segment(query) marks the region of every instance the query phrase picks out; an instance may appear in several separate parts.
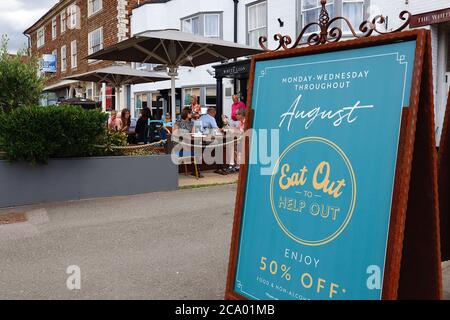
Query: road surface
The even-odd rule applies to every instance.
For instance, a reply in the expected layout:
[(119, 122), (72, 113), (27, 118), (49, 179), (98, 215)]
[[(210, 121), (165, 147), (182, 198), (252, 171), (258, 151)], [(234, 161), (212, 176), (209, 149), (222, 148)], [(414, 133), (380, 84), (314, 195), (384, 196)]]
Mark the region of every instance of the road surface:
[[(170, 193), (159, 193), (128, 197), (72, 202), (33, 208), (27, 208), (28, 222), (0, 226), (0, 299), (223, 299), (224, 295), (236, 187), (233, 185), (203, 189), (184, 190)], [(66, 283), (69, 276), (66, 272), (69, 266), (79, 266), (81, 275), (81, 290), (68, 290)], [(12, 211), (0, 209), (0, 214)]]
[[(126, 197), (81, 201), (6, 210), (0, 210), (0, 215), (14, 211), (26, 213), (29, 221), (7, 225), (0, 225), (0, 299), (195, 299), (223, 299), (224, 295), (236, 185), (223, 186)], [(443, 277), (445, 297), (450, 300), (450, 264), (445, 264)], [(66, 281), (80, 270), (81, 290), (69, 290)], [(69, 288), (77, 287), (77, 281), (69, 281)], [(66, 273), (70, 266), (71, 275)]]

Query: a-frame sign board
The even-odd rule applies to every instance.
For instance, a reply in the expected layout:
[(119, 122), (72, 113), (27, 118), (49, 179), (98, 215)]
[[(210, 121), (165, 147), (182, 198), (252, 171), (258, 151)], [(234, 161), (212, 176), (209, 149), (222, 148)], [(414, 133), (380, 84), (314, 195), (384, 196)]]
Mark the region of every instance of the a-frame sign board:
[(450, 91), (448, 96), (443, 128), (442, 131), (438, 156), (439, 178), (439, 197), (440, 209), (441, 243), (442, 261), (446, 261), (450, 260)]
[[(226, 294), (226, 299), (333, 299), (441, 299), (442, 292), (438, 198), (437, 193), (437, 156), (435, 151), (431, 40), (429, 30), (416, 30), (405, 32), (262, 54), (253, 57), (248, 101), (251, 105), (246, 124), (247, 129), (254, 129), (251, 142), (246, 144), (246, 164), (241, 167), (232, 236)], [(277, 153), (270, 163), (259, 156), (272, 154)], [(263, 144), (262, 134), (268, 135), (269, 147)], [(275, 133), (270, 141), (270, 130)]]

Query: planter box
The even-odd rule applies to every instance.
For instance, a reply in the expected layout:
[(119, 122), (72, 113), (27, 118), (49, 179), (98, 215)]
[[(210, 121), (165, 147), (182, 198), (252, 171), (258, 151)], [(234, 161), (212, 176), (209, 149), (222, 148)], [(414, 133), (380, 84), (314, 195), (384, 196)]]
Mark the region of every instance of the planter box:
[(154, 156), (130, 157), (101, 157), (91, 158), (57, 159), (51, 160), (48, 165), (31, 166), (25, 163), (15, 163), (11, 164), (5, 161), (0, 161), (0, 207), (16, 206), (52, 202), (138, 194), (163, 191), (170, 191), (178, 189), (178, 167), (172, 163), (170, 155), (156, 155)]

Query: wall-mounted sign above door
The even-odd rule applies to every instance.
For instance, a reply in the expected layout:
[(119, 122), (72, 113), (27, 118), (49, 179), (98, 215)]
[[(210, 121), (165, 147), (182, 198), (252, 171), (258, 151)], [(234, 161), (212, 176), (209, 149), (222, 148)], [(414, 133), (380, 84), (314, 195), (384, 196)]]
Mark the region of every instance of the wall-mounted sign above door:
[(420, 27), (435, 24), (449, 22), (450, 20), (450, 8), (446, 8), (448, 9), (444, 9), (425, 13), (421, 14), (413, 15), (411, 18), (410, 26), (413, 27)]

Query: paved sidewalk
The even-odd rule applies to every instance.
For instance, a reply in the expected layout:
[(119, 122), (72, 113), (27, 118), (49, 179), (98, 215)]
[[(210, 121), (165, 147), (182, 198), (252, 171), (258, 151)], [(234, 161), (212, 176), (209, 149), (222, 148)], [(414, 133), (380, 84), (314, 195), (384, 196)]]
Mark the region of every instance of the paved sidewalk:
[(442, 263), (442, 271), (443, 275), (442, 279), (443, 283), (443, 291), (444, 299), (446, 300), (450, 300), (450, 261), (449, 261)]
[(213, 171), (201, 172), (204, 178), (198, 179), (194, 176), (191, 175), (187, 176), (184, 174), (179, 174), (179, 187), (183, 189), (186, 188), (190, 188), (208, 186), (222, 185), (229, 184), (237, 183), (239, 177), (239, 173), (234, 173), (226, 175), (222, 175), (218, 174)]

